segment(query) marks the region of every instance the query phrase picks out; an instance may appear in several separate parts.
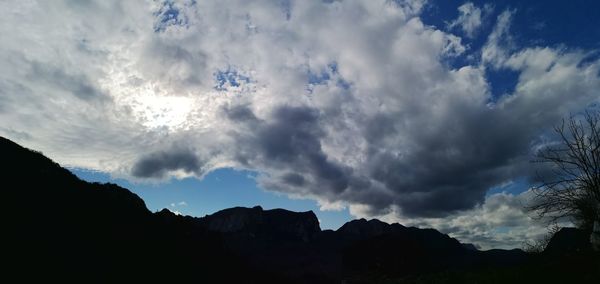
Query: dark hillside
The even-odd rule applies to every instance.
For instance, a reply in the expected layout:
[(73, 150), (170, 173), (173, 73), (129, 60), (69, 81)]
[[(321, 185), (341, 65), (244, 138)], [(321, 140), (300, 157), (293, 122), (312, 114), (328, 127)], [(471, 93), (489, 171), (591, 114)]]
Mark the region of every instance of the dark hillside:
[[(3, 158), (0, 170), (3, 196), (2, 228), (4, 242), (2, 250), (4, 277), (27, 280), (114, 281), (179, 281), (219, 283), (360, 283), (416, 283), (429, 282), (496, 283), (482, 280), (501, 279), (512, 282), (520, 276), (532, 277), (544, 270), (578, 272), (579, 280), (592, 277), (597, 258), (585, 245), (584, 234), (573, 230), (561, 230), (552, 240), (545, 254), (530, 257), (521, 250), (501, 250), (479, 251), (433, 229), (422, 229), (364, 219), (350, 221), (337, 230), (321, 230), (314, 212), (293, 212), (282, 209), (264, 210), (259, 206), (252, 208), (229, 208), (201, 218), (177, 215), (165, 209), (155, 213), (150, 212), (138, 196), (114, 184), (89, 183), (81, 180), (40, 153), (22, 147), (4, 138), (0, 138), (0, 153)], [(563, 259), (570, 259), (569, 265), (560, 265)]]

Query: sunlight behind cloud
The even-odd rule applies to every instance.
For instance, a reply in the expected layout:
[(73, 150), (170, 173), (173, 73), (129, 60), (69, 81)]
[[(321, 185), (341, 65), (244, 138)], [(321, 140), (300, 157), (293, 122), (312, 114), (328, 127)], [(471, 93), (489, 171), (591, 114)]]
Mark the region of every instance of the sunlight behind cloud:
[(191, 104), (191, 99), (185, 97), (169, 96), (159, 96), (149, 93), (151, 94), (144, 94), (130, 100), (129, 104), (133, 109), (138, 119), (142, 120), (144, 125), (149, 128), (155, 128), (162, 127), (175, 128), (184, 127), (187, 121), (187, 117), (192, 109)]

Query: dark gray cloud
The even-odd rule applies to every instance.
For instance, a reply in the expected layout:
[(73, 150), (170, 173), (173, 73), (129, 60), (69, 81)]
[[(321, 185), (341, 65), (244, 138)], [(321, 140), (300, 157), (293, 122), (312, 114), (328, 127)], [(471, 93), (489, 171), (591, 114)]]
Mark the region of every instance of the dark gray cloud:
[(256, 132), (255, 145), (262, 159), (267, 163), (279, 164), (292, 170), (309, 173), (315, 182), (335, 192), (339, 193), (348, 187), (348, 171), (341, 166), (330, 161), (322, 149), (320, 140), (324, 137), (324, 133), (319, 124), (319, 114), (317, 110), (305, 107), (293, 107), (285, 106), (275, 110), (272, 118), (273, 122), (265, 124)]
[(240, 146), (237, 150), (236, 156), (240, 164), (273, 168), (274, 173), (280, 170), (286, 170), (290, 171), (274, 179), (271, 184), (277, 190), (285, 190), (290, 186), (295, 188), (304, 187), (307, 191), (319, 190), (319, 194), (327, 194), (329, 190), (333, 194), (338, 194), (348, 188), (351, 170), (330, 160), (324, 152), (321, 143), (325, 133), (321, 127), (318, 110), (307, 107), (282, 106), (274, 110), (268, 120), (258, 120), (252, 111), (247, 107), (239, 106), (226, 110), (226, 115), (230, 120), (248, 125), (250, 132), (232, 134)]
[[(376, 116), (369, 125), (376, 125), (365, 130), (365, 135), (371, 139), (370, 162), (370, 176), (375, 180), (382, 182), (389, 189), (397, 193), (395, 201), (402, 209), (403, 214), (410, 216), (440, 216), (454, 211), (472, 208), (476, 204), (482, 202), (488, 189), (516, 174), (527, 163), (528, 143), (537, 132), (529, 125), (517, 123), (493, 110), (488, 109), (481, 111), (459, 110), (454, 113), (451, 120), (437, 121), (433, 119), (420, 121), (421, 125), (415, 125), (416, 130), (403, 128), (402, 122), (389, 117)], [(396, 135), (398, 130), (392, 130), (397, 129), (411, 133), (413, 139), (419, 143), (403, 153), (388, 152), (389, 146), (378, 142), (385, 140), (387, 135)], [(522, 172), (525, 176), (530, 173)]]
[(250, 108), (246, 105), (237, 105), (233, 106), (223, 107), (223, 111), (226, 117), (231, 120), (237, 122), (243, 122), (248, 123), (257, 121), (257, 118)]
[(76, 97), (83, 100), (102, 100), (110, 98), (105, 94), (89, 80), (86, 76), (79, 74), (69, 74), (64, 70), (47, 64), (43, 64), (39, 62), (30, 62), (30, 71), (29, 76), (30, 80), (37, 81), (37, 80), (42, 81), (51, 86), (69, 92)]
[(303, 176), (299, 174), (295, 173), (288, 173), (284, 175), (283, 174), (282, 180), (283, 182), (293, 186), (298, 186), (296, 187), (304, 186), (305, 184), (305, 180)]
[[(362, 172), (338, 163), (323, 150), (323, 142), (330, 134), (323, 130), (330, 120), (339, 121), (339, 112), (302, 107), (280, 106), (264, 119), (259, 119), (248, 106), (238, 106), (226, 109), (226, 117), (239, 126), (243, 124), (248, 131), (232, 133), (237, 145), (236, 155), (239, 163), (251, 168), (267, 169), (269, 177), (261, 183), (265, 188), (296, 194), (310, 194), (329, 202), (342, 200), (350, 203), (367, 205), (363, 212), (370, 215), (385, 215), (395, 205), (405, 217), (441, 217), (461, 211), (468, 210), (484, 202), (486, 193), (490, 188), (516, 177), (532, 177), (536, 170), (530, 166), (532, 141), (548, 130), (547, 127), (560, 119), (559, 112), (551, 111), (538, 115), (534, 121), (530, 119), (530, 112), (520, 109), (520, 104), (513, 102), (507, 103), (503, 109), (493, 108), (476, 108), (449, 102), (446, 107), (451, 114), (440, 116), (436, 114), (424, 115), (413, 114), (409, 111), (402, 113), (378, 113), (366, 119), (361, 135), (367, 141), (366, 166)], [(400, 145), (404, 139), (414, 143), (406, 145)]]
[(131, 171), (134, 176), (144, 178), (164, 178), (169, 172), (181, 170), (187, 173), (201, 174), (203, 164), (201, 161), (191, 149), (181, 148), (174, 148), (169, 151), (161, 151), (149, 154), (138, 160), (134, 165)]

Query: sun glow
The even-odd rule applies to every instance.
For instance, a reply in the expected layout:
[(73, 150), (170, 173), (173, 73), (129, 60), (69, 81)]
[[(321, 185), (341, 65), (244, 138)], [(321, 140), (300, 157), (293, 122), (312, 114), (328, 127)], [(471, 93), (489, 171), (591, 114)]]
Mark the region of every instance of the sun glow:
[(234, 100), (239, 100), (243, 97), (250, 100), (252, 95), (264, 90), (264, 88), (258, 88), (255, 82), (244, 76), (233, 84), (228, 81), (224, 82), (217, 81), (218, 87), (197, 86), (193, 90), (172, 86), (167, 82), (143, 79), (144, 76), (135, 70), (128, 68), (126, 64), (119, 65), (120, 60), (115, 60), (115, 64), (107, 70), (108, 77), (99, 80), (100, 85), (110, 94), (117, 105), (128, 110), (133, 121), (140, 124), (150, 131), (158, 129), (167, 129), (171, 131), (188, 130), (193, 129), (199, 131), (213, 129), (220, 119), (219, 115), (221, 108)]
[(132, 108), (137, 118), (141, 120), (143, 125), (149, 128), (167, 127), (172, 128), (177, 128), (184, 127), (192, 108), (192, 100), (186, 97), (170, 96), (164, 96), (152, 94), (142, 94), (132, 99), (129, 104)]
[(174, 95), (158, 82), (145, 81), (135, 75), (126, 74), (125, 70), (111, 70), (110, 75), (104, 80), (100, 82), (103, 87), (108, 90), (117, 105), (129, 109), (135, 121), (140, 124), (149, 129), (153, 129), (166, 127), (171, 130), (184, 128), (188, 127), (189, 117), (192, 112), (194, 104), (194, 99), (186, 95)]

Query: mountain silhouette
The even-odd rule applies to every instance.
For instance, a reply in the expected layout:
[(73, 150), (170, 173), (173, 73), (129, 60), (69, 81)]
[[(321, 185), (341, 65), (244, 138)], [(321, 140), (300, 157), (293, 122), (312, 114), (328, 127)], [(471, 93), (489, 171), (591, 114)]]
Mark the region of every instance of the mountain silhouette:
[(2, 270), (24, 281), (33, 280), (100, 281), (104, 282), (128, 279), (138, 281), (165, 279), (171, 281), (200, 278), (205, 279), (216, 279), (221, 283), (249, 282), (260, 283), (277, 280), (276, 275), (270, 273), (265, 280), (256, 269), (251, 269), (225, 247), (219, 234), (210, 232), (196, 222), (194, 218), (177, 216), (169, 219), (162, 213), (154, 214), (147, 209), (143, 200), (128, 190), (113, 184), (89, 183), (81, 180), (40, 153), (26, 149), (4, 138), (0, 138), (0, 153), (3, 158), (1, 177), (5, 205), (3, 207), (4, 263), (8, 263)]
[(525, 263), (529, 257), (521, 250), (502, 250), (480, 251), (471, 245), (466, 245), (433, 229), (422, 229), (364, 219), (350, 221), (337, 230), (321, 230), (317, 217), (313, 212), (294, 212), (282, 209), (265, 210), (259, 206), (251, 208), (238, 207), (226, 209), (204, 217), (179, 216), (166, 209), (154, 213), (148, 210), (143, 200), (128, 190), (117, 185), (85, 182), (40, 153), (24, 148), (9, 140), (0, 137), (0, 153), (4, 159), (2, 163), (3, 221), (5, 276), (17, 277), (24, 281), (36, 280), (91, 281), (176, 281), (193, 280), (199, 282), (228, 283), (374, 283), (383, 279), (397, 279), (447, 271), (461, 271), (494, 267), (509, 267)]
[(304, 212), (294, 212), (282, 209), (263, 210), (259, 205), (253, 208), (248, 208), (238, 207), (226, 209), (205, 217), (201, 221), (208, 230), (223, 233), (230, 233), (245, 234), (253, 237), (257, 237), (304, 241), (310, 241), (317, 233), (321, 231), (317, 217), (312, 211)]

